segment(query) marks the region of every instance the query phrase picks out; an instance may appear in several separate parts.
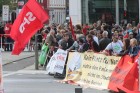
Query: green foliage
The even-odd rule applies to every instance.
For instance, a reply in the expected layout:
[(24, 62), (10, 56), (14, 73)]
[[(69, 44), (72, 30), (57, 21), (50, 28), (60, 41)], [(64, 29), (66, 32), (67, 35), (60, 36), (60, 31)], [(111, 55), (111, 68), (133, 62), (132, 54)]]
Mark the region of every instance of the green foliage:
[(10, 9), (10, 11), (15, 10), (17, 6), (17, 3), (12, 2), (16, 0), (0, 0), (0, 17), (2, 14), (2, 5), (9, 5)]

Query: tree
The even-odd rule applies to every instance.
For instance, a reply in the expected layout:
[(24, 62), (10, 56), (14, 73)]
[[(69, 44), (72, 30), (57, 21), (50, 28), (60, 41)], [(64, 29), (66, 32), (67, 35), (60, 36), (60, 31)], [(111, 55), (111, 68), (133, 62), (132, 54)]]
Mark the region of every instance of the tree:
[(15, 10), (16, 10), (17, 4), (16, 0), (0, 0), (0, 16), (2, 16), (2, 6), (5, 5), (9, 5), (10, 11)]

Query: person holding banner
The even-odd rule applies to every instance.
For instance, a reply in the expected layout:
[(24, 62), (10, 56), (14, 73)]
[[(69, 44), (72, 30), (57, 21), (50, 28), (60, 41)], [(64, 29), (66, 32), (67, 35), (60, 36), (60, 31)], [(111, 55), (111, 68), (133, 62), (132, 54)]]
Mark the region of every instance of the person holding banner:
[(124, 43), (123, 50), (117, 55), (119, 56), (123, 56), (128, 54), (129, 53), (130, 43), (130, 39), (123, 39), (123, 45)]
[[(68, 51), (74, 50), (74, 51), (84, 52), (87, 51), (86, 47), (88, 47), (85, 45), (86, 43), (85, 42), (86, 40), (85, 40), (85, 36), (83, 34), (77, 34), (76, 38), (77, 37), (77, 40), (73, 43), (73, 45), (68, 49)], [(80, 46), (81, 46), (81, 47)], [(80, 48), (80, 49), (79, 49)]]
[(103, 52), (103, 53), (107, 55), (111, 55), (118, 56), (116, 55), (120, 54), (121, 50), (122, 52), (123, 44), (121, 40), (118, 40), (118, 34), (119, 33), (115, 32), (112, 37), (113, 41), (109, 44)]
[(105, 30), (102, 34), (103, 38), (99, 41), (99, 46), (101, 51), (103, 51), (111, 41), (108, 37), (108, 32), (106, 31)]
[(59, 48), (63, 50), (67, 50), (68, 48), (68, 44), (69, 34), (65, 33), (63, 37), (59, 42)]
[(47, 36), (46, 41), (45, 39), (45, 44), (48, 46), (49, 50), (47, 60), (51, 60), (49, 59), (53, 56), (56, 46), (57, 48), (57, 41), (55, 37), (55, 32), (52, 28)]
[(130, 46), (129, 53), (130, 57), (133, 57), (138, 55), (140, 48), (138, 45), (137, 47), (137, 40), (134, 38), (130, 40)]
[(50, 50), (53, 51), (54, 51), (54, 47), (58, 44), (57, 43), (55, 36), (55, 31), (52, 29), (49, 33), (46, 39), (46, 44), (48, 44)]
[(89, 51), (100, 52), (100, 49), (97, 43), (95, 43), (97, 42), (93, 40), (93, 36), (90, 34), (89, 33), (86, 37), (87, 43), (86, 41), (86, 46), (87, 46), (85, 50), (85, 51), (88, 50)]

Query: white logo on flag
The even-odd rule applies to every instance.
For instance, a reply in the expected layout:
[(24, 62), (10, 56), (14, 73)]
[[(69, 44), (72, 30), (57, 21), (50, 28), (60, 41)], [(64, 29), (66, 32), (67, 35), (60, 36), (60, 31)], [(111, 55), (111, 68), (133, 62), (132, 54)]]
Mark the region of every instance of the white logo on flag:
[(21, 33), (23, 33), (25, 29), (25, 25), (28, 24), (28, 25), (37, 18), (33, 15), (33, 13), (32, 12), (28, 12), (26, 15), (26, 17), (24, 17), (22, 24), (21, 24), (19, 29)]

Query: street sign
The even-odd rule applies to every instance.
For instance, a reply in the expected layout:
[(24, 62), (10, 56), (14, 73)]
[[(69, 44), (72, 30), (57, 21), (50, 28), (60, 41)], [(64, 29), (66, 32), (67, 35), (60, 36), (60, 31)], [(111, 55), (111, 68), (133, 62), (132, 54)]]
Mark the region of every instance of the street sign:
[(2, 10), (2, 20), (5, 21), (9, 21), (9, 5), (3, 5)]

